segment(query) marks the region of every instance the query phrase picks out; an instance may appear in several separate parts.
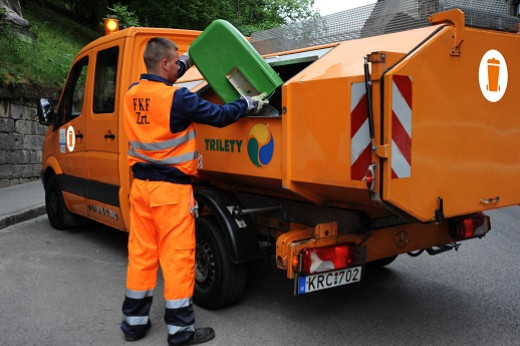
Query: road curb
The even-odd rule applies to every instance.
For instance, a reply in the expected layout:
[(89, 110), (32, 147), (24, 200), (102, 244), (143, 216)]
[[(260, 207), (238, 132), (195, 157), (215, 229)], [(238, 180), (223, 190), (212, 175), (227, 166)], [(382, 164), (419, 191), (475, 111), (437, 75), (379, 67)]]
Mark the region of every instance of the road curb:
[(0, 229), (2, 229), (18, 223), (32, 219), (42, 215), (46, 213), (46, 209), (44, 204), (42, 205), (26, 209), (6, 216), (0, 217)]

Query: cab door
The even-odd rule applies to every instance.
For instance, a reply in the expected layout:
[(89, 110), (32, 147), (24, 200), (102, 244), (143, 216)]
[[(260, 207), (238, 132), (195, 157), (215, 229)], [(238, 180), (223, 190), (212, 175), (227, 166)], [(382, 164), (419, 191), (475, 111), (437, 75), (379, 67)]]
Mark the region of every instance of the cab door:
[(118, 143), (119, 135), (118, 131), (119, 97), (117, 85), (120, 79), (120, 71), (121, 53), (123, 49), (123, 39), (95, 47), (92, 52), (94, 71), (93, 89), (91, 111), (88, 116), (89, 126), (87, 130), (88, 139), (86, 143), (87, 149), (86, 157), (89, 181), (87, 188), (86, 202), (89, 216), (109, 225), (120, 228), (124, 227), (120, 209), (119, 194), (120, 186), (118, 164), (119, 152)]
[(87, 215), (85, 200), (85, 190), (87, 178), (87, 172), (85, 164), (86, 154), (86, 143), (88, 126), (87, 119), (87, 112), (90, 95), (88, 88), (86, 86), (90, 77), (89, 73), (89, 56), (87, 51), (75, 61), (76, 62), (71, 69), (58, 108), (58, 114), (56, 130), (59, 138), (57, 158), (62, 170), (62, 174), (58, 176), (60, 186), (62, 190), (64, 198), (69, 210), (82, 215)]

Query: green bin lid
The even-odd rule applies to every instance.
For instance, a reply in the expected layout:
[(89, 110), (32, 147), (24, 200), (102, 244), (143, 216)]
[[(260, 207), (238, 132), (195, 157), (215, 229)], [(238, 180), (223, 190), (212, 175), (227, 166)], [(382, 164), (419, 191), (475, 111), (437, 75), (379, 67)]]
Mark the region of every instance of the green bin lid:
[(270, 96), (283, 82), (276, 72), (272, 69), (239, 31), (227, 21), (218, 19), (212, 22), (192, 43), (189, 48), (190, 58), (209, 84), (221, 99), (226, 103), (232, 102), (242, 95), (254, 96), (263, 92)]

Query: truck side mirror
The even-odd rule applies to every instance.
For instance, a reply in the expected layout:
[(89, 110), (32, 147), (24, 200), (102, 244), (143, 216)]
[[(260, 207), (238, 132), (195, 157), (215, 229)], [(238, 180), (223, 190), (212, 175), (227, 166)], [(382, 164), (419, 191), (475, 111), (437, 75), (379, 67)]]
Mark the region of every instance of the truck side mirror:
[(48, 98), (41, 98), (39, 101), (37, 109), (38, 120), (40, 124), (45, 125), (53, 125), (53, 120), (54, 110), (50, 99)]

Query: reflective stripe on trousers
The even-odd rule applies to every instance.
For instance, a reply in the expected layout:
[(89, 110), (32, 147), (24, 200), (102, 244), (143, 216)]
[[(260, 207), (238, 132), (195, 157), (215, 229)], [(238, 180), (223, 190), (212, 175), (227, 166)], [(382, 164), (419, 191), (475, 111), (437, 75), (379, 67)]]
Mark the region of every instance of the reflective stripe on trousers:
[(149, 314), (153, 299), (153, 289), (138, 291), (127, 289), (122, 309), (123, 317), (121, 324), (121, 328), (126, 335), (137, 337), (146, 334), (147, 326), (149, 319)]
[(176, 300), (167, 300), (166, 303), (165, 319), (168, 331), (168, 341), (170, 345), (174, 345), (183, 343), (191, 338), (195, 330), (195, 320), (194, 311), (191, 299), (180, 299)]

